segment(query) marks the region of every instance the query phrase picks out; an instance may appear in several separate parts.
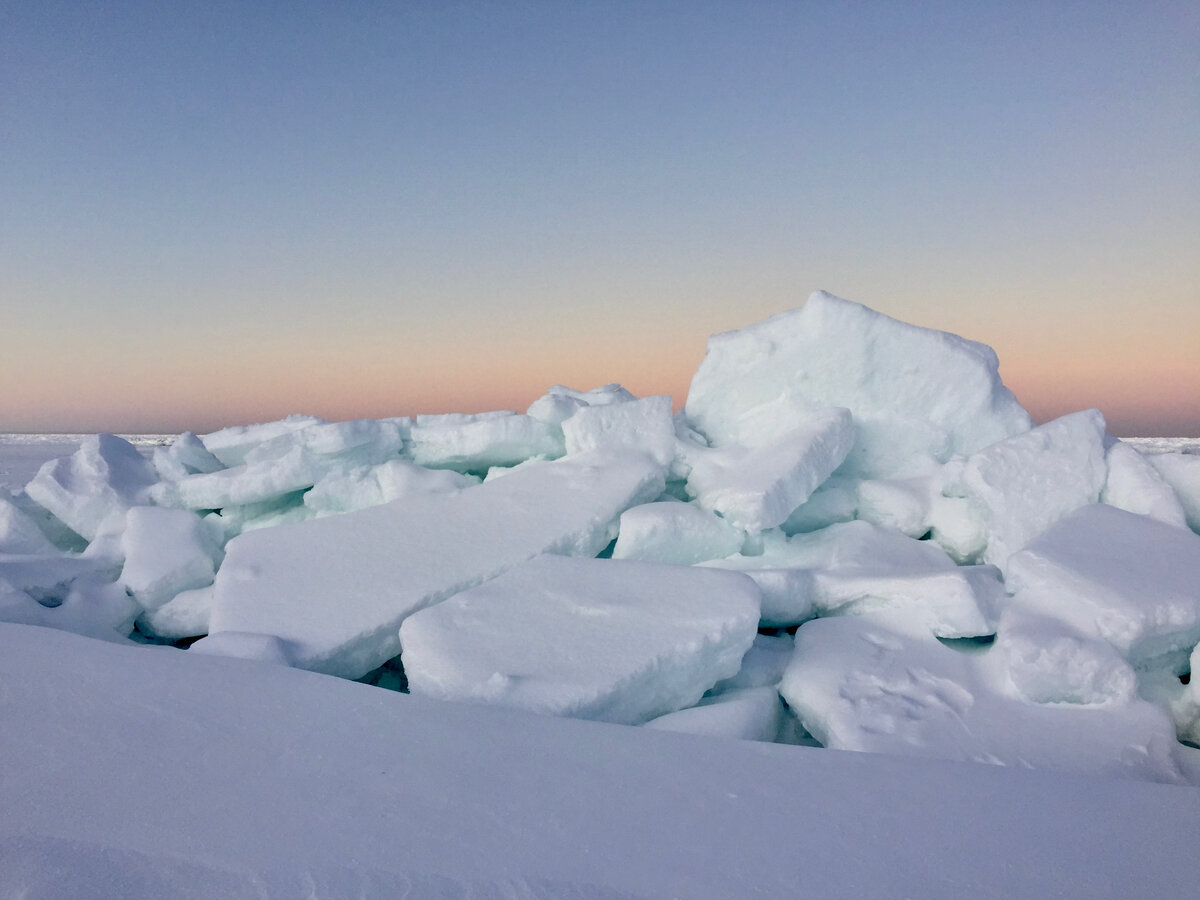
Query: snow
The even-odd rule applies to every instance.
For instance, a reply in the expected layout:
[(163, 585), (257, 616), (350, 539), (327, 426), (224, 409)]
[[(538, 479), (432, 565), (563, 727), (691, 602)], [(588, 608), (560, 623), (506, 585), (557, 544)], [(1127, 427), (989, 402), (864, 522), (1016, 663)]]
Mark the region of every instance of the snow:
[(225, 561), (217, 574), (211, 622), (212, 630), (269, 634), (291, 642), (296, 665), (346, 677), (360, 677), (399, 652), (397, 630), (406, 616), (543, 553), (594, 556), (615, 536), (617, 520), (625, 509), (659, 496), (664, 484), (663, 468), (644, 455), (587, 455), (529, 465), (502, 478), (456, 492), (415, 496), (356, 512), (244, 533), (227, 544)]
[(759, 615), (759, 595), (753, 582), (737, 573), (647, 562), (541, 556), (481, 585), (407, 618), (399, 630), (403, 661), (411, 692), (440, 699), (469, 700), (549, 714), (633, 724), (695, 704), (717, 681), (735, 675), (755, 636)]
[(704, 699), (695, 706), (660, 716), (646, 723), (647, 728), (693, 734), (757, 741), (776, 742), (788, 725), (789, 718), (779, 695), (774, 687), (758, 687), (730, 691)]
[(691, 504), (674, 501), (661, 501), (634, 507), (621, 514), (618, 535), (611, 558), (643, 560), (688, 565), (706, 560), (728, 556), (741, 550), (745, 534), (714, 514)]
[(44, 629), (0, 625), (0, 683), (22, 685), (0, 694), (0, 717), (22, 727), (0, 729), (0, 894), (7, 896), (233, 897), (354, 896), (589, 898), (861, 897), (1062, 896), (1101, 898), (1190, 895), (1200, 874), (1193, 843), (1200, 830), (1200, 791), (1190, 788), (707, 738), (430, 701), (274, 665), (147, 647), (116, 647)]
[(1115, 439), (1106, 456), (1108, 471), (1106, 482), (1100, 498), (1102, 502), (1127, 511), (1148, 516), (1179, 527), (1187, 528), (1186, 514), (1176, 493), (1150, 461), (1132, 446)]
[(161, 606), (182, 591), (211, 585), (220, 561), (221, 552), (212, 534), (199, 517), (189, 511), (149, 507), (135, 507), (127, 513), (121, 538), (124, 560), (120, 581), (144, 610), (151, 610)]
[(634, 450), (646, 453), (662, 466), (670, 466), (676, 455), (676, 439), (671, 400), (670, 396), (654, 396), (635, 400), (629, 400), (582, 407), (561, 424), (568, 456), (600, 450), (617, 452)]
[(965, 455), (1030, 428), (1030, 418), (1000, 381), (997, 358), (991, 348), (956, 336), (899, 322), (858, 304), (818, 291), (800, 308), (737, 331), (711, 337), (706, 356), (691, 382), (686, 409), (690, 422), (716, 444), (742, 444), (745, 424), (759, 408), (786, 398), (786, 403), (814, 410), (845, 406), (851, 412), (858, 435), (843, 471), (861, 478), (915, 474), (954, 455)]

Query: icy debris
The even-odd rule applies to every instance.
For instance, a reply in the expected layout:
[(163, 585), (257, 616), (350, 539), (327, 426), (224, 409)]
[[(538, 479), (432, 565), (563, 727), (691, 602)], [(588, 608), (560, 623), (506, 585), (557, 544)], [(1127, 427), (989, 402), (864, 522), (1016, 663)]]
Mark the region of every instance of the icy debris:
[(429, 469), (407, 460), (395, 459), (373, 466), (332, 472), (325, 476), (309, 491), (303, 495), (303, 506), (319, 515), (350, 512), (375, 506), (418, 493), (444, 493), (479, 484), (480, 479), (446, 469)]
[(1188, 528), (1186, 515), (1177, 494), (1148, 459), (1131, 445), (1115, 439), (1107, 451), (1106, 458), (1108, 470), (1106, 482), (1100, 497), (1101, 502), (1134, 513), (1141, 514), (1178, 527)]
[(758, 592), (752, 581), (736, 573), (642, 562), (543, 556), (406, 619), (399, 632), (411, 692), (442, 699), (468, 700), (525, 709), (535, 712), (634, 724), (695, 704), (714, 683), (735, 674), (754, 637), (759, 616)]
[(990, 566), (958, 567), (936, 544), (912, 539), (858, 520), (785, 539), (769, 534), (760, 555), (713, 560), (701, 565), (742, 570), (756, 581), (763, 592), (763, 623), (772, 626), (796, 625), (818, 615), (853, 615), (883, 608), (899, 608), (939, 637), (955, 638), (992, 634), (995, 607), (1003, 591), (997, 570)]
[(1098, 502), (1107, 477), (1104, 444), (1106, 423), (1098, 410), (1088, 410), (1064, 416), (1017, 436), (992, 445), (968, 458), (956, 481), (943, 490), (966, 498), (988, 537), (982, 560), (1004, 569), (1010, 555), (1055, 522), (1081, 506)]
[(807, 414), (801, 423), (777, 435), (764, 435), (761, 428), (745, 439), (750, 442), (712, 448), (687, 448), (686, 458), (691, 467), (686, 489), (700, 506), (719, 513), (736, 526), (756, 533), (782, 524), (846, 459), (854, 440), (854, 430), (849, 413), (845, 409), (831, 408)]
[(399, 652), (397, 628), (408, 615), (543, 553), (594, 556), (615, 536), (618, 517), (626, 509), (659, 496), (664, 484), (663, 468), (644, 455), (593, 454), (523, 467), (502, 478), (456, 492), (413, 496), (361, 511), (246, 533), (228, 543), (226, 560), (217, 574), (211, 625), (214, 633), (222, 630), (271, 634), (290, 641), (296, 666), (354, 678), (369, 672)]
[(181, 591), (203, 587), (211, 584), (222, 555), (209, 529), (198, 516), (189, 511), (151, 507), (135, 507), (128, 512), (121, 539), (124, 553), (124, 565), (119, 579), (144, 610), (151, 610), (161, 606)]
[(744, 424), (760, 407), (781, 402), (814, 410), (845, 406), (853, 416), (857, 439), (842, 472), (864, 478), (919, 474), (955, 455), (965, 455), (1030, 428), (1030, 418), (1000, 381), (996, 356), (990, 348), (956, 336), (899, 322), (858, 304), (818, 291), (800, 308), (737, 331), (711, 337), (706, 356), (693, 379), (686, 406), (689, 420), (716, 444), (742, 444)]
[(676, 455), (676, 439), (671, 400), (670, 396), (652, 396), (641, 399), (586, 406), (581, 408), (561, 424), (567, 454), (572, 456), (593, 451), (618, 452), (640, 451), (649, 454), (660, 466), (670, 466)]
[(1060, 520), (1009, 560), (1008, 582), (1011, 589), (1033, 591), (1046, 600), (1038, 607), (1044, 615), (1063, 621), (1085, 635), (1099, 637), (1111, 644), (1136, 667), (1172, 666), (1183, 672), (1187, 655), (1200, 639), (1200, 538), (1186, 530), (1108, 506), (1096, 504), (1082, 508)]
[(410, 433), (412, 459), (422, 466), (451, 469), (461, 472), (484, 472), (492, 466), (511, 466), (533, 457), (552, 459), (562, 456), (564, 451), (562, 436), (558, 428), (529, 416), (504, 411), (477, 415), (457, 414), (418, 417)]
[(691, 504), (674, 501), (661, 501), (634, 507), (621, 514), (619, 531), (612, 555), (613, 559), (634, 559), (688, 565), (710, 559), (725, 557), (741, 551), (745, 534), (717, 516)]
[(74, 455), (46, 462), (24, 490), (26, 494), (74, 531), (89, 541), (95, 537), (102, 522), (109, 516), (145, 502), (148, 489), (158, 480), (151, 464), (128, 442), (111, 434), (99, 434), (85, 437)]
[(325, 420), (312, 416), (295, 414), (275, 422), (228, 427), (201, 437), (204, 448), (225, 467), (241, 466), (246, 460), (246, 455), (258, 446), (277, 437), (315, 425), (324, 424)]
[(787, 726), (788, 714), (778, 693), (773, 687), (759, 687), (728, 691), (717, 696), (705, 697), (695, 706), (660, 716), (646, 723), (644, 727), (659, 730), (756, 741), (777, 742)]
[[(1178, 784), (1184, 780), (1176, 759), (1174, 726), (1164, 710), (1137, 698), (1089, 704), (1067, 702), (1033, 703), (1014, 693), (1007, 664), (1010, 655), (991, 652), (968, 654), (944, 646), (905, 614), (887, 610), (865, 616), (816, 619), (797, 631), (795, 654), (781, 685), (781, 693), (805, 726), (825, 747), (1051, 769), (1093, 775), (1130, 777)], [(1035, 658), (1024, 663), (1024, 680), (1029, 683), (1028, 666), (1039, 664)], [(1060, 663), (1051, 653), (1049, 665)]]
[(1147, 457), (1161, 476), (1174, 490), (1185, 512), (1187, 523), (1193, 531), (1200, 533), (1200, 455), (1179, 453), (1152, 454)]

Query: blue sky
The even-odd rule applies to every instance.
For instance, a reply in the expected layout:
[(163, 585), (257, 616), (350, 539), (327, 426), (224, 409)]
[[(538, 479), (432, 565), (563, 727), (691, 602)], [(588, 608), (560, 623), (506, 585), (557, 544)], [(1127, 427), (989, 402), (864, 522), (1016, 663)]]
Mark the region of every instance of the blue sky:
[(792, 307), (820, 287), (910, 321), (959, 332), (997, 347), (1004, 377), (1039, 418), (1098, 404), (1118, 433), (1200, 433), (1200, 7), (1185, 3), (747, 3), (27, 4), (0, 6), (0, 293), (7, 350), (0, 362), (0, 430), (199, 429), (304, 410), (335, 418), (524, 405), (556, 381), (583, 387), (612, 380), (682, 399), (707, 335)]

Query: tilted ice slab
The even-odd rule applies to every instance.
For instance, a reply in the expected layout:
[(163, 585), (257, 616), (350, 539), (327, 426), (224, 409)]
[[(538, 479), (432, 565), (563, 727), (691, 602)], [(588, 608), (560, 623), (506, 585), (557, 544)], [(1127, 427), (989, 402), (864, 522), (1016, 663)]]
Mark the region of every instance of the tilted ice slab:
[(695, 706), (660, 716), (647, 722), (644, 726), (651, 729), (755, 741), (774, 742), (780, 738), (789, 716), (776, 689), (771, 686), (735, 690), (703, 699)]
[(1064, 621), (1085, 634), (1094, 635), (1110, 643), (1136, 667), (1181, 664), (1200, 639), (1200, 536), (1144, 516), (1097, 504), (1081, 508), (1058, 522), (1009, 559), (1008, 582), (1011, 588), (1035, 591), (1049, 599), (1042, 613)]
[(720, 514), (736, 526), (755, 533), (780, 525), (843, 463), (855, 442), (854, 428), (849, 412), (839, 408), (828, 408), (805, 414), (797, 425), (760, 443), (756, 434), (748, 444), (736, 444), (711, 448), (688, 448), (685, 459), (690, 466), (686, 489), (699, 505)]
[(1166, 481), (1175, 491), (1184, 509), (1189, 527), (1195, 532), (1200, 533), (1200, 455), (1180, 453), (1162, 453), (1147, 456), (1149, 460)]
[(110, 434), (99, 434), (85, 437), (74, 455), (46, 462), (25, 488), (25, 493), (74, 531), (89, 541), (95, 538), (104, 520), (114, 513), (123, 513), (131, 507), (145, 502), (147, 491), (158, 479), (152, 466), (129, 442)]
[(189, 511), (154, 507), (134, 507), (127, 515), (121, 539), (124, 561), (120, 581), (144, 610), (157, 609), (182, 591), (211, 585), (222, 555), (212, 532), (197, 515)]
[(966, 653), (946, 647), (903, 613), (888, 611), (865, 616), (816, 619), (797, 631), (795, 654), (779, 690), (808, 731), (829, 748), (1054, 769), (1069, 772), (1179, 783), (1184, 781), (1176, 756), (1178, 746), (1172, 721), (1162, 709), (1138, 698), (1095, 704), (1029, 702), (1012, 688), (1003, 653)]
[(58, 550), (30, 516), (13, 501), (12, 496), (6, 489), (0, 487), (0, 554), (55, 554)]
[(664, 467), (671, 465), (676, 455), (676, 435), (671, 398), (663, 394), (639, 399), (583, 406), (561, 424), (567, 455), (573, 455), (600, 450), (618, 452), (640, 451), (648, 454)]
[(706, 356), (692, 380), (686, 408), (688, 418), (715, 444), (744, 444), (744, 422), (759, 407), (781, 401), (814, 409), (845, 407), (852, 413), (858, 439), (842, 470), (859, 477), (884, 477), (915, 473), (957, 455), (965, 455), (1031, 427), (1029, 416), (999, 379), (997, 355), (988, 347), (953, 335), (900, 322), (857, 304), (818, 291), (800, 308), (734, 332), (711, 337)]
[(952, 477), (944, 492), (965, 497), (988, 539), (982, 560), (1004, 569), (1010, 555), (1059, 519), (1081, 506), (1097, 503), (1109, 473), (1105, 460), (1105, 422), (1099, 411), (1093, 409), (1066, 415), (1018, 436), (994, 444), (968, 458), (956, 479)]
[(512, 466), (532, 457), (556, 458), (564, 454), (562, 433), (558, 428), (527, 415), (519, 415), (509, 410), (482, 414), (455, 414), (418, 416), (410, 434), (412, 456), (415, 462), (426, 467), (451, 469), (462, 472), (484, 472), (492, 466)]
[(647, 562), (544, 556), (523, 564), (488, 582), (407, 618), (399, 630), (404, 664), (411, 692), (440, 699), (476, 701), (558, 715), (635, 725), (696, 703), (713, 684), (736, 673), (755, 636), (759, 617), (759, 591), (751, 580), (737, 573)]
[(358, 467), (347, 471), (334, 471), (321, 478), (312, 489), (303, 495), (303, 506), (317, 515), (346, 513), (379, 505), (407, 496), (422, 493), (445, 493), (478, 484), (480, 479), (446, 469), (429, 469), (407, 460), (395, 459), (373, 466)]
[(231, 467), (243, 464), (248, 453), (260, 445), (278, 437), (316, 425), (325, 424), (325, 420), (312, 416), (295, 414), (278, 421), (241, 426), (231, 426), (200, 437), (205, 449), (224, 466)]
[(661, 501), (633, 507), (621, 514), (617, 540), (612, 553), (613, 559), (633, 559), (682, 565), (688, 565), (706, 560), (728, 556), (741, 550), (745, 537), (743, 533), (712, 513), (691, 504), (675, 501)]
[(1131, 445), (1114, 438), (1106, 453), (1108, 472), (1106, 482), (1100, 497), (1101, 502), (1131, 512), (1147, 516), (1183, 528), (1188, 527), (1186, 513), (1175, 491), (1148, 459)]
[(1194, 840), (1200, 829), (1200, 793), (1192, 788), (763, 744), (708, 739), (461, 704), (444, 704), (287, 668), (151, 647), (118, 647), (44, 629), (0, 627), (0, 720), (21, 725), (0, 730), (0, 896), (110, 896), (136, 900), (322, 896), (569, 900), (711, 900), (744, 897), (960, 898), (964, 896), (1128, 898), (1190, 896), (1200, 875)]
[(215, 581), (211, 630), (270, 634), (290, 642), (289, 654), (298, 666), (353, 678), (365, 674), (399, 652), (398, 627), (408, 615), (543, 553), (594, 556), (613, 538), (621, 511), (659, 496), (665, 484), (662, 468), (646, 456), (608, 454), (526, 465), (500, 479), (452, 493), (414, 496), (361, 511), (245, 533), (230, 542)]
[(992, 632), (993, 609), (1003, 589), (994, 567), (959, 567), (936, 545), (891, 532), (858, 520), (782, 539), (777, 535), (768, 535), (761, 555), (711, 560), (701, 565), (742, 570), (758, 583), (763, 592), (763, 623), (776, 626), (797, 625), (817, 615), (859, 614), (882, 608), (901, 608), (938, 637), (982, 636)]

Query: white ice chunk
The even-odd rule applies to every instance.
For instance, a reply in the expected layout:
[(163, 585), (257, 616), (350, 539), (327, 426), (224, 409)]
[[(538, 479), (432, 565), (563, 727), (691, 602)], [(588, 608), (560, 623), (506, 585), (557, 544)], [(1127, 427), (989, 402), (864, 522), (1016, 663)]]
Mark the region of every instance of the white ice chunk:
[(633, 724), (695, 704), (714, 683), (735, 674), (756, 633), (759, 611), (758, 591), (753, 582), (737, 573), (643, 562), (545, 556), (405, 619), (399, 633), (410, 691), (435, 698), (477, 701), (548, 714)]
[(407, 615), (545, 552), (594, 557), (614, 537), (620, 512), (661, 495), (664, 483), (662, 468), (646, 456), (599, 454), (525, 466), (505, 477), (457, 492), (412, 496), (370, 509), (242, 534), (227, 546), (227, 557), (216, 577), (211, 629), (273, 634), (291, 642), (297, 666), (350, 677), (359, 677), (399, 653), (397, 630)]
[(1200, 533), (1200, 455), (1181, 453), (1162, 453), (1147, 456), (1149, 460), (1162, 477), (1174, 490), (1185, 512), (1189, 527), (1194, 531)]
[(436, 416), (419, 416), (410, 434), (412, 456), (415, 462), (423, 466), (452, 469), (463, 472), (482, 472), (493, 466), (511, 466), (533, 457), (552, 459), (564, 454), (562, 437), (558, 428), (530, 416), (504, 411), (494, 413), (475, 415), (456, 414)]
[(59, 552), (32, 518), (13, 501), (10, 493), (0, 486), (0, 554), (53, 554)]
[(686, 406), (688, 418), (716, 444), (742, 444), (744, 424), (757, 408), (782, 401), (815, 409), (832, 406), (849, 408), (853, 417), (858, 439), (843, 468), (844, 473), (864, 477), (886, 477), (917, 474), (955, 455), (967, 454), (1030, 428), (1030, 418), (999, 379), (997, 358), (991, 348), (959, 337), (899, 322), (860, 305), (818, 291), (802, 308), (781, 314), (760, 323), (709, 339), (707, 354), (692, 381)]
[(144, 612), (138, 619), (139, 628), (158, 637), (170, 640), (176, 640), (208, 634), (213, 594), (211, 586), (182, 591), (160, 607)]
[(567, 455), (576, 455), (598, 450), (616, 452), (635, 450), (647, 453), (662, 466), (669, 466), (676, 456), (676, 439), (671, 400), (669, 396), (661, 395), (626, 401), (583, 407), (561, 424)]
[(935, 496), (940, 490), (940, 485), (934, 485), (937, 479), (928, 476), (906, 479), (874, 479), (860, 481), (857, 486), (857, 517), (885, 528), (897, 531), (909, 537), (920, 538), (930, 529), (931, 512)]
[(1097, 502), (1107, 477), (1104, 446), (1105, 424), (1102, 415), (1095, 409), (1066, 415), (1020, 435), (992, 445), (968, 458), (955, 484), (948, 485), (944, 490), (966, 497), (989, 537), (983, 560), (1004, 569), (1010, 555), (1062, 517), (1080, 507)]
[(714, 685), (710, 693), (717, 694), (743, 689), (763, 687), (777, 687), (794, 652), (794, 637), (785, 632), (778, 635), (758, 634), (744, 657), (738, 673)]
[(158, 480), (153, 467), (129, 442), (110, 434), (99, 434), (85, 437), (75, 455), (46, 462), (26, 487), (25, 493), (86, 540), (94, 539), (103, 520), (115, 512), (122, 512), (145, 501), (147, 490)]
[(787, 713), (775, 687), (757, 687), (732, 691), (716, 696), (703, 698), (696, 706), (663, 715), (649, 721), (644, 727), (659, 730), (767, 742), (776, 742), (787, 720)]
[(161, 606), (182, 591), (211, 585), (221, 554), (209, 529), (195, 513), (184, 510), (149, 507), (135, 507), (128, 512), (121, 540), (125, 559), (120, 581), (144, 609), (151, 610)]
[[(689, 448), (686, 455), (691, 467), (686, 489), (702, 507), (718, 512), (736, 526), (754, 533), (782, 524), (842, 464), (854, 443), (854, 431), (849, 412), (844, 409), (830, 408), (808, 414), (803, 423), (752, 446), (731, 445), (708, 449)], [(757, 442), (764, 437), (757, 429), (751, 440)]]
[(1103, 503), (1180, 527), (1187, 527), (1186, 514), (1175, 491), (1146, 457), (1131, 445), (1117, 440), (1108, 449), (1106, 459), (1108, 470), (1107, 479), (1100, 498)]
[(243, 464), (211, 473), (190, 475), (175, 482), (162, 482), (151, 491), (150, 495), (156, 504), (194, 510), (211, 510), (274, 501), (288, 494), (310, 487), (328, 471), (328, 467), (302, 446), (295, 446), (282, 456), (252, 464)]
[(1070, 625), (1084, 634), (1097, 636), (1109, 642), (1137, 668), (1155, 665), (1174, 658), (1180, 663), (1200, 639), (1200, 535), (1109, 506), (1097, 504), (1081, 508), (1056, 523), (1009, 560), (1008, 582), (1011, 588), (1030, 590), (1054, 600), (1041, 611)]
[(193, 432), (184, 432), (174, 439), (170, 445), (154, 448), (152, 459), (157, 472), (163, 479), (176, 480), (191, 474), (216, 472), (225, 466), (211, 453)]
[(808, 500), (795, 509), (780, 526), (787, 535), (816, 531), (834, 524), (850, 521), (856, 518), (858, 501), (857, 488), (861, 480), (834, 475), (815, 490)]
[(197, 641), (189, 647), (189, 652), (251, 660), (288, 666), (292, 665), (291, 654), (287, 643), (276, 637), (262, 634), (225, 631), (212, 634)]
[(991, 652), (965, 653), (946, 647), (902, 613), (891, 611), (864, 616), (815, 619), (797, 631), (795, 655), (782, 680), (781, 693), (805, 726), (825, 747), (1059, 770), (1078, 773), (1180, 783), (1184, 779), (1175, 757), (1177, 746), (1173, 724), (1163, 710), (1138, 698), (1087, 705), (1067, 702), (1031, 703), (1013, 690), (1007, 669), (1008, 655)]
[(582, 408), (590, 406), (601, 406), (633, 401), (637, 398), (618, 384), (612, 383), (586, 391), (579, 391), (560, 385), (552, 386), (545, 395), (532, 403), (527, 411), (527, 415), (551, 425), (560, 425)]
[(202, 446), (224, 466), (238, 466), (244, 463), (246, 454), (259, 445), (280, 436), (315, 425), (325, 423), (323, 419), (306, 415), (295, 414), (274, 422), (241, 426), (231, 426), (201, 437)]
[(674, 501), (661, 501), (634, 507), (621, 514), (618, 537), (611, 556), (615, 559), (634, 559), (688, 565), (706, 560), (728, 556), (741, 550), (744, 538), (743, 533), (712, 513), (691, 504)]
[(376, 466), (355, 468), (345, 472), (335, 471), (325, 476), (309, 491), (303, 495), (303, 505), (317, 514), (344, 513), (379, 505), (407, 496), (420, 493), (445, 493), (478, 484), (480, 479), (445, 469), (429, 469), (407, 460), (396, 459), (387, 461)]

